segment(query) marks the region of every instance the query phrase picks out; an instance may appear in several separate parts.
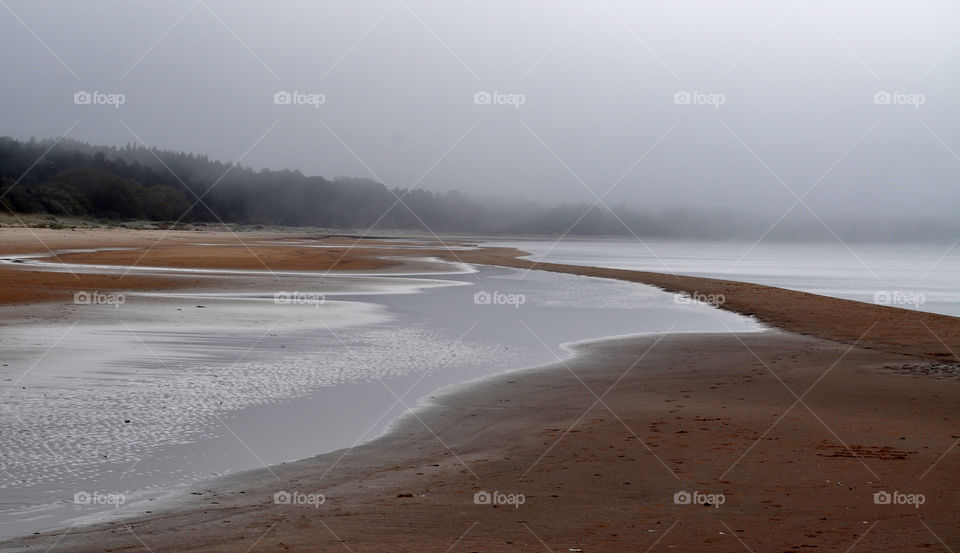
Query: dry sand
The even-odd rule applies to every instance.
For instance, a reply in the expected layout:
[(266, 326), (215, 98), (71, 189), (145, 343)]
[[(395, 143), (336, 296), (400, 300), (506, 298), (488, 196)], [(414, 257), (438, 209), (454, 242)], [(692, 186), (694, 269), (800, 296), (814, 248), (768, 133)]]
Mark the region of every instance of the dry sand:
[[(137, 520), (20, 539), (0, 546), (5, 551), (535, 551), (844, 551), (955, 550), (960, 538), (958, 488), (960, 425), (960, 385), (955, 372), (937, 373), (935, 362), (959, 347), (960, 320), (741, 283), (646, 273), (543, 264), (535, 268), (650, 283), (672, 291), (725, 294), (724, 308), (753, 315), (785, 331), (756, 334), (690, 334), (620, 339), (578, 346), (578, 355), (564, 364), (511, 373), (436, 398), (435, 404), (400, 422), (390, 435), (352, 449), (203, 484), (176, 509), (150, 513)], [(508, 250), (448, 254), (464, 261), (530, 268)], [(323, 506), (276, 505), (272, 499), (278, 490), (327, 496)], [(520, 508), (473, 504), (478, 491), (525, 495)], [(724, 495), (721, 506), (676, 505), (674, 495), (681, 491)], [(873, 493), (924, 494), (924, 505), (877, 505)]]

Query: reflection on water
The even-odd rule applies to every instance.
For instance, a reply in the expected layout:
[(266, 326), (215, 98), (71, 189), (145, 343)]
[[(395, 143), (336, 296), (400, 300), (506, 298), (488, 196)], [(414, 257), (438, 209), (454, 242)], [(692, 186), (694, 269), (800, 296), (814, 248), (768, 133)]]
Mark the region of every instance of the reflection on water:
[[(645, 286), (604, 279), (480, 267), (477, 272), (444, 273), (433, 279), (395, 276), (334, 278), (316, 273), (283, 280), (284, 289), (318, 291), (324, 299), (315, 303), (277, 302), (274, 281), (247, 288), (213, 292), (128, 293), (122, 305), (49, 306), (63, 322), (26, 323), (4, 327), (0, 337), (4, 350), (4, 410), (0, 411), (0, 488), (5, 496), (0, 518), (0, 535), (12, 535), (60, 525), (77, 515), (101, 512), (120, 514), (143, 511), (131, 501), (219, 474), (258, 467), (351, 446), (376, 436), (426, 394), (441, 387), (516, 368), (547, 363), (567, 354), (561, 343), (587, 338), (640, 332), (758, 330), (754, 321), (697, 304), (677, 304), (672, 296)], [(122, 493), (130, 499), (121, 507), (72, 505), (74, 493)]]

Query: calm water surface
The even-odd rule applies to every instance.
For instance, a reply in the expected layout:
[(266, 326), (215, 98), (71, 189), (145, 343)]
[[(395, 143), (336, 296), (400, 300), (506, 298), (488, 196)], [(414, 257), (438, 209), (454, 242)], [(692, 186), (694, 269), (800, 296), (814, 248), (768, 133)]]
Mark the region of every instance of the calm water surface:
[[(434, 389), (505, 371), (553, 362), (567, 355), (561, 343), (620, 334), (677, 331), (753, 331), (761, 328), (752, 320), (702, 305), (677, 305), (671, 295), (638, 284), (542, 272), (480, 267), (473, 272), (381, 277), (335, 277), (306, 273), (287, 276), (282, 290), (324, 294), (324, 302), (275, 303), (278, 284), (267, 277), (262, 285), (222, 292), (127, 293), (123, 305), (47, 305), (45, 316), (1, 326), (3, 408), (0, 412), (0, 537), (72, 524), (78, 516), (119, 516), (142, 512), (164, 493), (214, 476), (296, 459), (351, 446), (376, 437), (396, 418)], [(124, 496), (120, 506), (75, 504), (75, 495), (104, 498)]]
[(502, 241), (493, 244), (513, 246), (531, 253), (531, 259), (565, 263), (728, 279), (769, 285), (860, 301), (960, 316), (960, 245), (895, 245), (820, 243), (816, 244), (727, 242), (701, 242), (617, 240), (590, 241), (570, 240), (560, 242), (542, 241)]

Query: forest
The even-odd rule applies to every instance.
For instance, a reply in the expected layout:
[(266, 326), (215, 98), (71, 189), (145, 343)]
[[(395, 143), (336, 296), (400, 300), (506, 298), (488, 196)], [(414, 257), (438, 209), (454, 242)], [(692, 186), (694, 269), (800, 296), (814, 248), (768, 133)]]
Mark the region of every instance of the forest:
[[(140, 145), (97, 146), (69, 139), (25, 141), (0, 136), (0, 201), (7, 212), (114, 222), (145, 220), (178, 224), (202, 223), (354, 229), (405, 230), (486, 235), (606, 236), (753, 240), (769, 228), (770, 222), (728, 210), (679, 208), (643, 211), (632, 206), (583, 203), (549, 203), (520, 198), (481, 197), (455, 191), (437, 192), (421, 189), (392, 188), (367, 178), (306, 176), (297, 170), (259, 170), (210, 159), (205, 155), (148, 148)], [(933, 225), (902, 225), (895, 221), (850, 221), (837, 229), (844, 239), (910, 240), (949, 235), (949, 230)], [(770, 239), (831, 239), (827, 229), (786, 219), (769, 232)]]

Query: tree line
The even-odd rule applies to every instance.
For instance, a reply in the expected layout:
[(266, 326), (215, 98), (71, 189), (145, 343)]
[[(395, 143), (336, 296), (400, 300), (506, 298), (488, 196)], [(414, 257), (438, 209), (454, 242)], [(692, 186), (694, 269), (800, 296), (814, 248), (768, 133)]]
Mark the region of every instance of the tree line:
[[(206, 156), (129, 144), (121, 147), (93, 145), (68, 139), (23, 141), (0, 136), (0, 201), (7, 210), (17, 213), (100, 219), (113, 222), (139, 220), (187, 223), (226, 223), (352, 229), (410, 230), (489, 235), (544, 235), (754, 239), (766, 229), (769, 221), (726, 210), (670, 209), (652, 212), (621, 205), (611, 207), (585, 203), (547, 204), (523, 199), (474, 196), (455, 191), (437, 192), (421, 189), (391, 188), (367, 178), (306, 176), (296, 170), (258, 170), (210, 159)], [(787, 221), (769, 234), (770, 238), (823, 238), (823, 229), (799, 228)], [(890, 237), (862, 227), (855, 227), (845, 238), (858, 239), (857, 233), (873, 239)]]
[(304, 226), (345, 229), (411, 229), (480, 234), (562, 234), (569, 230), (572, 235), (620, 235), (650, 231), (636, 214), (621, 206), (620, 217), (631, 220), (636, 229), (629, 229), (609, 210), (584, 204), (545, 206), (533, 201), (473, 196), (456, 191), (434, 192), (422, 189), (391, 189), (381, 183), (365, 178), (306, 176), (295, 170), (257, 170), (210, 159), (204, 155), (149, 148), (131, 143), (121, 147), (92, 145), (67, 139), (20, 141), (8, 137), (0, 138), (0, 199), (11, 212), (94, 218), (112, 221), (139, 220), (191, 223), (232, 223), (258, 225)]

